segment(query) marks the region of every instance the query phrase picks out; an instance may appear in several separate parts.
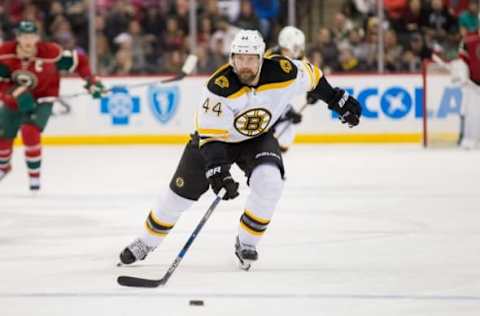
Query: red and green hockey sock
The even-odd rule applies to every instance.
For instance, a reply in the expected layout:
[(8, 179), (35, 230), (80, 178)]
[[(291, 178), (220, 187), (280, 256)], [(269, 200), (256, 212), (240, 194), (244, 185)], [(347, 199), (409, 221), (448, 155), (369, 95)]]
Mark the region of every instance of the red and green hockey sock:
[(0, 138), (0, 174), (3, 175), (9, 172), (11, 168), (11, 160), (13, 149), (13, 140), (11, 139)]
[(41, 157), (41, 132), (39, 128), (34, 125), (30, 124), (26, 124), (22, 126), (21, 131), (23, 141), (25, 148), (25, 156), (28, 172), (30, 179), (40, 179)]

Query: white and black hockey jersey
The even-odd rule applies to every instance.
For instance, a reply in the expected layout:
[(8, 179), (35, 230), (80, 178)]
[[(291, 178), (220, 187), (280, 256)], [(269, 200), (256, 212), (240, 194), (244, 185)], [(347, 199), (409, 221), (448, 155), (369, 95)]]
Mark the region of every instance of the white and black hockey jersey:
[(195, 117), (196, 132), (200, 135), (200, 146), (210, 141), (219, 141), (231, 143), (244, 141), (260, 135), (268, 131), (277, 121), (295, 96), (304, 94), (316, 87), (322, 75), (321, 69), (307, 62), (294, 60), (294, 61), (282, 56), (274, 56), (264, 59), (258, 83), (256, 86), (248, 86), (241, 83), (230, 65), (225, 65), (219, 68), (210, 78), (205, 89), (203, 98)]

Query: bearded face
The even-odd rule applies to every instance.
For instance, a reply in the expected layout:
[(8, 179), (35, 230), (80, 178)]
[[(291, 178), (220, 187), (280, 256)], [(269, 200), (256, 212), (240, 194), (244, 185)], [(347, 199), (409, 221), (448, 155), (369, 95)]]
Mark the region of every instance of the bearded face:
[(236, 54), (232, 56), (233, 62), (234, 70), (238, 77), (241, 82), (246, 85), (253, 85), (257, 77), (259, 70), (260, 63), (260, 59), (258, 55), (254, 54)]

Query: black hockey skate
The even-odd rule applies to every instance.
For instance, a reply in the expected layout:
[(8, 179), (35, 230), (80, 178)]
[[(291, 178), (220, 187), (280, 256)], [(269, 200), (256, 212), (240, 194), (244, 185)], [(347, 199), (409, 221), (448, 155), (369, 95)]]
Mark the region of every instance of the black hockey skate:
[(139, 260), (144, 260), (149, 252), (153, 251), (155, 248), (150, 247), (144, 243), (141, 239), (136, 239), (128, 246), (121, 252), (119, 257), (122, 264), (127, 264), (125, 265), (131, 264)]
[(240, 266), (240, 268), (246, 271), (247, 271), (251, 268), (251, 264), (252, 262), (257, 260), (258, 258), (258, 253), (253, 245), (243, 244), (240, 242), (238, 237), (237, 235), (235, 246), (235, 254), (239, 260)]
[(11, 168), (6, 169), (8, 170), (0, 170), (0, 182), (3, 179), (10, 173), (11, 169)]
[(34, 192), (38, 192), (40, 190), (41, 184), (40, 179), (36, 177), (31, 177), (29, 180), (29, 187), (30, 191)]

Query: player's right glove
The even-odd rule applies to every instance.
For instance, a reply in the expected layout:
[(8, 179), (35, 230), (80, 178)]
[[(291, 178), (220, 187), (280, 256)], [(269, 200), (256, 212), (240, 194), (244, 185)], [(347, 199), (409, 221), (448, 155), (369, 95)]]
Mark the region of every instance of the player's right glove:
[(207, 179), (209, 182), (213, 191), (218, 194), (221, 189), (224, 188), (226, 192), (222, 199), (226, 200), (233, 199), (239, 195), (238, 191), (239, 183), (233, 180), (230, 171), (230, 165), (218, 165), (211, 168), (207, 170), (206, 175)]
[(334, 88), (335, 94), (333, 98), (328, 102), (328, 107), (329, 109), (338, 113), (343, 124), (347, 123), (349, 127), (353, 127), (359, 124), (359, 120), (362, 111), (360, 103), (353, 97), (349, 95), (346, 91), (337, 87), (338, 88)]
[(87, 79), (86, 85), (85, 83), (84, 87), (90, 94), (94, 99), (99, 99), (106, 91), (105, 87), (102, 82), (92, 78), (88, 80)]

